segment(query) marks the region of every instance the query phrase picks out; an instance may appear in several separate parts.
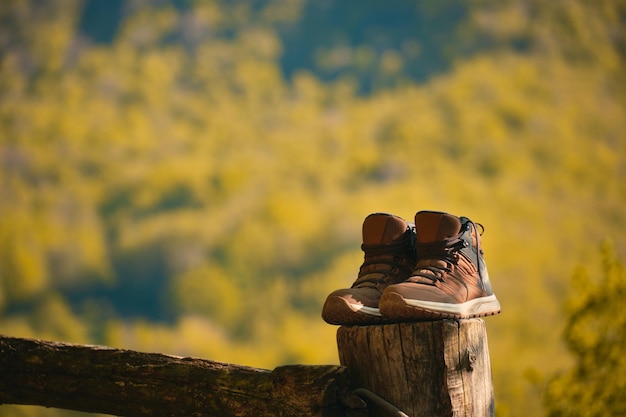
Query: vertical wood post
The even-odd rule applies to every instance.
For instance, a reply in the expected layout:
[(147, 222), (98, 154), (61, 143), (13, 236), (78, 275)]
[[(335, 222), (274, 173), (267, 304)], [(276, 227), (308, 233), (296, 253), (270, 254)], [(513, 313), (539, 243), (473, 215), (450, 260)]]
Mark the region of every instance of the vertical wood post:
[[(364, 388), (379, 396), (411, 417), (494, 417), (493, 389), (486, 331), (484, 321), (480, 319), (445, 320), (365, 326), (339, 327), (337, 334), (337, 339), (340, 362), (349, 369), (352, 388)], [(370, 412), (370, 416), (393, 415), (379, 409)]]

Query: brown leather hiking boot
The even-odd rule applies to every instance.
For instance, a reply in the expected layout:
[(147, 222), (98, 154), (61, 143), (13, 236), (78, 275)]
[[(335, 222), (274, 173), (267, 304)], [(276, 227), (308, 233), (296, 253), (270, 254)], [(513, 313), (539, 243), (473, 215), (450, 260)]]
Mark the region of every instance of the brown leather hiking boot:
[(359, 271), (358, 276), (351, 288), (341, 289), (332, 292), (327, 298), (322, 310), (322, 317), (326, 322), (336, 325), (355, 325), (373, 324), (383, 322), (378, 306), (379, 299), (384, 289), (389, 285), (404, 281), (411, 273), (415, 265), (416, 255), (414, 245), (414, 228), (403, 219), (394, 215), (383, 213), (374, 213), (366, 217), (362, 227), (364, 259)]
[(380, 311), (384, 317), (394, 321), (451, 318), (466, 318), (493, 315), (500, 312), (500, 305), (492, 291), (482, 249), (477, 225), (465, 217), (457, 217), (443, 212), (421, 211), (415, 215), (417, 263), (413, 272), (403, 283), (387, 286), (380, 300)]

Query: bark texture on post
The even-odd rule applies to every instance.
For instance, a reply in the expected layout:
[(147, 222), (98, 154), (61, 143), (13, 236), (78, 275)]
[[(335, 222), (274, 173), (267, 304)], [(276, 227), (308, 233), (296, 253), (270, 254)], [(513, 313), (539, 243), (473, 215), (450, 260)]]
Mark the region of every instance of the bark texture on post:
[[(480, 319), (463, 320), (446, 320), (366, 326), (340, 327), (337, 334), (340, 362), (350, 370), (352, 388), (363, 387), (378, 395), (411, 417), (494, 417), (493, 389), (486, 331), (484, 321)], [(370, 415), (383, 416), (384, 410), (372, 411)]]
[(35, 405), (132, 417), (137, 416), (218, 416), (222, 417), (239, 416), (284, 416), (346, 416), (345, 404), (352, 404), (363, 411), (364, 403), (349, 393), (347, 371), (344, 367), (331, 365), (310, 366), (296, 365), (278, 367), (272, 371), (194, 358), (185, 358), (154, 353), (146, 353), (95, 346), (78, 345), (0, 336), (0, 404), (14, 404)]

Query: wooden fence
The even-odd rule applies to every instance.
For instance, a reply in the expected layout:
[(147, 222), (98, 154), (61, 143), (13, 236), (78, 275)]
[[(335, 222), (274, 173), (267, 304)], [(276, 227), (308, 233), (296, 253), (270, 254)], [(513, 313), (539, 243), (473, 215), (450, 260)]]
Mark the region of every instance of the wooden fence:
[(494, 413), (490, 363), (484, 322), (479, 319), (390, 324), (371, 326), (340, 327), (336, 335), (341, 365), (287, 365), (268, 370), (193, 358), (109, 348), (101, 346), (82, 345), (0, 336), (0, 404), (27, 404), (130, 417), (152, 416), (239, 417), (255, 416), (306, 417), (398, 417), (402, 416), (455, 417), (493, 417)]

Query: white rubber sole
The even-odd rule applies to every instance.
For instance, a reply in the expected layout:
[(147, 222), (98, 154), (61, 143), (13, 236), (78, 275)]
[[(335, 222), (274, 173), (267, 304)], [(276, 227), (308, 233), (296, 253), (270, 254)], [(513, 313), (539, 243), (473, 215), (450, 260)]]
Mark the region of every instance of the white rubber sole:
[(456, 304), (442, 303), (426, 301), (422, 300), (404, 299), (405, 303), (410, 306), (416, 307), (423, 310), (463, 317), (472, 317), (490, 315), (499, 313), (501, 308), (500, 304), (495, 295), (490, 295), (492, 296), (483, 297), (471, 300), (464, 303)]
[(382, 317), (382, 316), (379, 309), (377, 308), (370, 307), (359, 304), (355, 304), (349, 303), (350, 308), (356, 311), (366, 314), (378, 317)]

